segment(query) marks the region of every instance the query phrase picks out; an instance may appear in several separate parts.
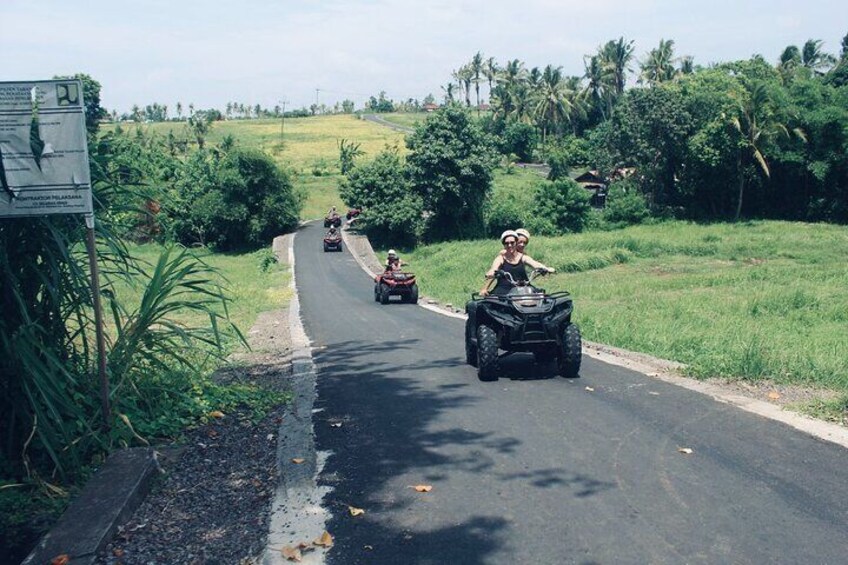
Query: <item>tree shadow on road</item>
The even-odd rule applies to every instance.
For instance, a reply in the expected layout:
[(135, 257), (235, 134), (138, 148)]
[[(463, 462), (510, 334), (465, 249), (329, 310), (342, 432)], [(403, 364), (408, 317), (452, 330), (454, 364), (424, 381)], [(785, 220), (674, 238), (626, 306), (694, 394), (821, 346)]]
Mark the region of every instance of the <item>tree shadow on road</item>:
[[(462, 428), (438, 428), (443, 413), (472, 407), (481, 397), (472, 387), (489, 386), (472, 378), (466, 385), (444, 375), (465, 365), (460, 357), (434, 359), (415, 338), (381, 342), (351, 341), (335, 344), (314, 354), (318, 377), (318, 398), (313, 419), (318, 448), (332, 453), (318, 481), (334, 489), (324, 501), (333, 515), (327, 527), (337, 541), (337, 546), (329, 555), (329, 562), (362, 563), (485, 563), (510, 545), (510, 520), (497, 514), (484, 512), (465, 513), (460, 524), (455, 517), (441, 515), (451, 494), (439, 489), (447, 484), (446, 479), (456, 473), (476, 474), (488, 481), (518, 483), (526, 489), (565, 489), (574, 498), (583, 498), (614, 487), (610, 484), (560, 468), (543, 468), (509, 473), (498, 469), (497, 460), (514, 456), (522, 441), (508, 433), (509, 426), (481, 432)], [(395, 479), (420, 468), (420, 480), (434, 486), (434, 492), (422, 495), (405, 485), (398, 485)], [(348, 511), (348, 506), (367, 508), (365, 516), (353, 518)], [(433, 504), (432, 509), (425, 508), (423, 517), (421, 504)]]

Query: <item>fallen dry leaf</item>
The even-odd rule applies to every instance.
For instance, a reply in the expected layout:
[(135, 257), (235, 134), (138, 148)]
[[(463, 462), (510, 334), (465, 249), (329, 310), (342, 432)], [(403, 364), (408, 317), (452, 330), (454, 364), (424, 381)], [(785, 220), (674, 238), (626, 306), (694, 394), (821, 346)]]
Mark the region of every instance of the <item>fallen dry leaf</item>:
[(216, 410), (209, 413), (210, 416), (215, 418), (220, 419), (225, 417), (225, 414), (220, 411)]
[(291, 461), (296, 464), (302, 464), (305, 460), (306, 459), (300, 458), (292, 458)]
[(343, 425), (342, 424), (341, 422), (333, 422), (335, 423), (330, 423), (330, 427), (339, 428)]
[(659, 392), (651, 391), (649, 391), (649, 395), (659, 396), (660, 394)]
[(768, 393), (768, 398), (772, 400), (776, 400), (780, 398), (782, 396), (778, 393), (773, 391)]
[(350, 514), (355, 517), (358, 516), (365, 514), (365, 510), (363, 509), (350, 506), (348, 506)]
[(693, 449), (686, 447), (679, 447), (678, 450), (678, 452), (689, 455), (693, 453)]
[(121, 557), (124, 555), (124, 551), (120, 548), (114, 548), (112, 552), (115, 557)]
[(313, 541), (313, 545), (329, 548), (333, 546), (333, 539), (330, 533), (325, 530), (322, 535), (318, 538)]
[(430, 485), (416, 485), (409, 488), (413, 488), (418, 492), (429, 492), (434, 488)]
[(302, 554), (299, 548), (288, 546), (282, 548), (281, 552), (284, 557), (289, 560), (299, 562), (302, 560)]
[(367, 550), (373, 550), (373, 546), (369, 545), (364, 545), (364, 549)]
[(595, 389), (592, 387), (587, 386), (586, 385), (585, 390), (589, 392), (594, 392)]
[(70, 562), (70, 558), (68, 554), (60, 554), (52, 559), (50, 562), (50, 565), (66, 565)]

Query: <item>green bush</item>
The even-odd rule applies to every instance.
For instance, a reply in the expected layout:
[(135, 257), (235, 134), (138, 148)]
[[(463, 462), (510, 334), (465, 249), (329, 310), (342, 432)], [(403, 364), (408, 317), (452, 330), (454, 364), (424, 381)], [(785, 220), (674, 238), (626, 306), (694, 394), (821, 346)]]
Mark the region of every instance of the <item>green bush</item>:
[(513, 229), (517, 226), (524, 225), (524, 219), (526, 212), (510, 193), (504, 192), (492, 193), (484, 211), (484, 215), (487, 235), (493, 236), (497, 236), (505, 230), (509, 229)]
[(225, 155), (200, 151), (189, 156), (180, 170), (167, 208), (170, 219), (170, 232), (175, 240), (186, 245), (209, 245), (221, 251), (255, 249), (266, 245), (274, 236), (293, 230), (297, 224), (303, 200), (299, 192), (295, 190), (287, 173), (278, 168), (271, 158), (260, 151), (238, 148)]
[(590, 195), (574, 181), (569, 179), (561, 179), (553, 182), (545, 181), (537, 185), (537, 194), (533, 211), (526, 223), (531, 232), (543, 235), (558, 235), (564, 233), (574, 233), (583, 231), (589, 221), (591, 209), (590, 202)]
[(506, 125), (500, 137), (499, 144), (500, 152), (506, 155), (515, 154), (519, 161), (526, 162), (532, 161), (534, 152), (538, 143), (538, 135), (536, 129), (532, 125), (520, 122), (511, 122)]
[(613, 182), (609, 187), (606, 203), (603, 213), (603, 219), (615, 227), (622, 227), (641, 223), (650, 217), (650, 211), (645, 197), (639, 192), (637, 183), (629, 179)]

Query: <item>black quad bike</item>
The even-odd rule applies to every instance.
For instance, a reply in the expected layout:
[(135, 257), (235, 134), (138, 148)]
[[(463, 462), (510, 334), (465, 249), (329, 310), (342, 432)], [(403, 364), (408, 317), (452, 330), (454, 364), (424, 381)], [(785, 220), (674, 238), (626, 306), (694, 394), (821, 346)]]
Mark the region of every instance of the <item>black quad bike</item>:
[(375, 277), (374, 300), (383, 304), (388, 304), (391, 296), (400, 296), (402, 302), (417, 304), (419, 291), (414, 273), (407, 272), (387, 270)]
[[(499, 372), (499, 359), (515, 352), (532, 352), (537, 362), (544, 363), (556, 359), (559, 373), (566, 378), (578, 377), (581, 362), (582, 346), (579, 328), (571, 320), (573, 305), (571, 295), (565, 291), (549, 293), (532, 285), (532, 280), (546, 272), (541, 270), (533, 270), (528, 281), (514, 281), (511, 275), (503, 271), (496, 271), (496, 278), (506, 278), (513, 286), (506, 295), (488, 295), (484, 297), (474, 293), (471, 301), (465, 306), (468, 317), (465, 330), (465, 346), (467, 363), (477, 368), (480, 381), (497, 381)], [(504, 350), (505, 354), (499, 355), (499, 350)]]

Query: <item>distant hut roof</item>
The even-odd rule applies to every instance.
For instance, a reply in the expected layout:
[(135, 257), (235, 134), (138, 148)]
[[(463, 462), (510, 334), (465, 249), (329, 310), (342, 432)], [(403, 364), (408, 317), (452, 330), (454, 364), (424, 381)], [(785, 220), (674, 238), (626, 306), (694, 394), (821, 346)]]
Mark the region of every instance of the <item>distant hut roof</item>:
[(604, 179), (601, 175), (599, 171), (595, 170), (589, 170), (580, 175), (573, 180), (581, 184), (587, 184), (606, 185)]

